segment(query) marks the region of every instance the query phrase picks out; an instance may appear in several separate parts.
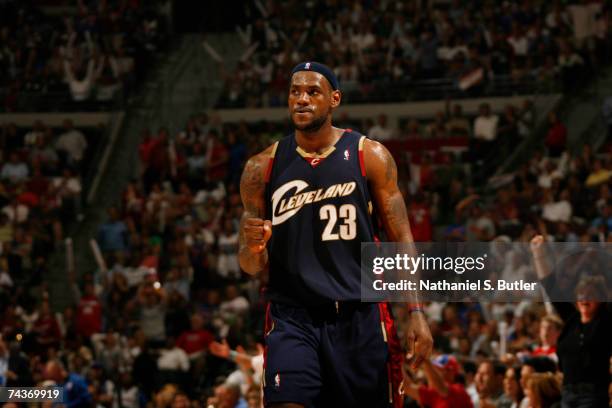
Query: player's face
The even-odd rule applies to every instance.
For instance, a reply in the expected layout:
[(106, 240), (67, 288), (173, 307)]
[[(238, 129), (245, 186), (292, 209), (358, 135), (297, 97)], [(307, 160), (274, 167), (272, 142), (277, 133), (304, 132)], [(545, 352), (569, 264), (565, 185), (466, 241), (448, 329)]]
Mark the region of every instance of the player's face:
[(291, 119), (295, 128), (304, 132), (317, 132), (331, 116), (332, 110), (340, 104), (340, 92), (332, 90), (330, 85), (323, 75), (316, 72), (303, 71), (295, 73), (292, 78), (289, 91), (288, 104)]

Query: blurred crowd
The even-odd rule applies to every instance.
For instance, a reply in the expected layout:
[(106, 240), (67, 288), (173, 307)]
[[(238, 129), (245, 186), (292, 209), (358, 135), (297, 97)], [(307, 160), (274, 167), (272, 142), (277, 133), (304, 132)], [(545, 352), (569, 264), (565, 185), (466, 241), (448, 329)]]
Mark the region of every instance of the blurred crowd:
[(0, 205), (0, 289), (3, 304), (11, 294), (27, 294), (30, 287), (39, 287), (47, 270), (49, 258), (54, 251), (59, 248), (65, 235), (64, 228), (81, 217), (82, 174), (88, 170), (85, 159), (89, 158), (99, 139), (100, 129), (76, 129), (70, 119), (66, 119), (61, 128), (54, 128), (38, 121), (30, 128), (21, 128), (13, 124), (1, 124), (0, 129)]
[(404, 2), (316, 1), (306, 3), (263, 1), (245, 5), (251, 24), (237, 28), (246, 48), (237, 69), (225, 73), (225, 90), (218, 104), (222, 107), (244, 107), (283, 106), (286, 99), (287, 74), (295, 64), (307, 59), (323, 62), (333, 68), (340, 81), (345, 101), (358, 102), (403, 101), (414, 98), (442, 98), (447, 95), (458, 97), (481, 95), (528, 93), (561, 89), (569, 90), (578, 84), (582, 76), (592, 73), (602, 64), (610, 61), (609, 5), (600, 0), (552, 1), (529, 0), (496, 2), (482, 1), (413, 1)]
[(27, 109), (31, 111), (55, 110), (59, 111), (103, 108), (132, 87), (162, 43), (164, 33), (163, 20), (142, 3), (133, 1), (122, 1), (116, 2), (79, 0), (76, 5), (72, 4), (75, 14), (48, 14), (28, 2), (6, 1), (0, 5), (0, 111), (11, 112)]

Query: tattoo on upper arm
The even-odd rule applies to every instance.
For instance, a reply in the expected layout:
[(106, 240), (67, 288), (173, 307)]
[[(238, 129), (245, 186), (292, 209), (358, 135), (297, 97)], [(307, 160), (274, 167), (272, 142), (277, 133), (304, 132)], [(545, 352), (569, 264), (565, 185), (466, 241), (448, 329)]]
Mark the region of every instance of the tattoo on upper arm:
[(392, 156), (388, 150), (387, 149), (383, 149), (385, 156), (386, 171), (385, 173), (386, 181), (389, 182), (397, 182), (397, 167), (395, 162)]
[(396, 240), (403, 236), (405, 233), (409, 233), (409, 222), (403, 197), (399, 191), (384, 198), (383, 209), (385, 220), (385, 227), (390, 237)]
[(248, 161), (242, 175), (240, 185), (240, 192), (246, 215), (253, 217), (263, 216), (263, 195), (264, 183), (262, 171), (262, 164), (259, 157), (254, 157)]
[(382, 145), (373, 145), (372, 153), (378, 160), (377, 171), (373, 172), (379, 175), (374, 183), (375, 185), (375, 195), (387, 233), (392, 240), (398, 240), (403, 238), (410, 233), (408, 217), (404, 199), (397, 185), (398, 170), (394, 159), (390, 152)]

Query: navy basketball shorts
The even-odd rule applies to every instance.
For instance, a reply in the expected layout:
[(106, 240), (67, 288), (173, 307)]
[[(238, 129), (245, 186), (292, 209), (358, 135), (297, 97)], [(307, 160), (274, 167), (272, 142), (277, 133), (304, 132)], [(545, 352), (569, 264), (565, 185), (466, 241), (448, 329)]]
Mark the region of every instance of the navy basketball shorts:
[(263, 381), (265, 406), (286, 402), (300, 404), (308, 408), (340, 407), (353, 408), (397, 408), (402, 406), (402, 397), (399, 390), (402, 378), (401, 367), (403, 356), (388, 304), (350, 302), (327, 306), (303, 308), (276, 303), (269, 303), (266, 314), (265, 349)]

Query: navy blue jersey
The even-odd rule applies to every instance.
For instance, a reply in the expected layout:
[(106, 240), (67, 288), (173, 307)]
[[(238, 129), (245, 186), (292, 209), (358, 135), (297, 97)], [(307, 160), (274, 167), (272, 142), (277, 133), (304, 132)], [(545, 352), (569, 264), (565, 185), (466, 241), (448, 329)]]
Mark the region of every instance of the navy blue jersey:
[(272, 221), (272, 236), (268, 243), (269, 263), (269, 281), (266, 293), (269, 300), (296, 305), (316, 305), (340, 301), (355, 301), (361, 298), (360, 279), (361, 243), (373, 241), (375, 233), (371, 215), (372, 205), (365, 174), (362, 148), (365, 137), (348, 129), (329, 150), (314, 158), (297, 145), (294, 134), (285, 137), (274, 147), (266, 178), (266, 218)]

